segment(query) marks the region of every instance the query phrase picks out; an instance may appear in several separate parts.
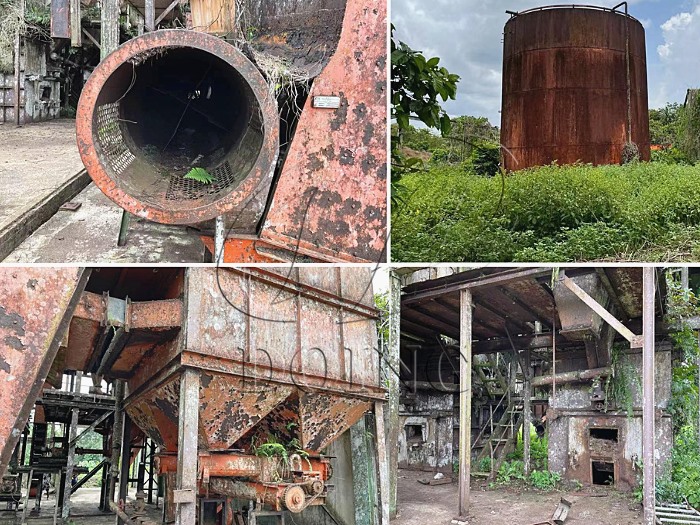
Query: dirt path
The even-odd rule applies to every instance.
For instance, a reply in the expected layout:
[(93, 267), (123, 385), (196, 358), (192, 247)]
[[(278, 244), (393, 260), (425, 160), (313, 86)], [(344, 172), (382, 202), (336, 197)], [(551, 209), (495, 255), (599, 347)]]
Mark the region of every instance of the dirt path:
[[(586, 488), (576, 492), (541, 493), (536, 491), (504, 488), (489, 489), (487, 483), (473, 481), (471, 489), (470, 525), (530, 525), (550, 519), (562, 496), (573, 504), (566, 525), (639, 525), (642, 521), (641, 505), (634, 502), (630, 497), (609, 489), (591, 490)], [(399, 470), (398, 505), (399, 515), (392, 525), (448, 525), (456, 515), (458, 502), (458, 484), (431, 486), (420, 485), (417, 480), (431, 477), (430, 473)]]

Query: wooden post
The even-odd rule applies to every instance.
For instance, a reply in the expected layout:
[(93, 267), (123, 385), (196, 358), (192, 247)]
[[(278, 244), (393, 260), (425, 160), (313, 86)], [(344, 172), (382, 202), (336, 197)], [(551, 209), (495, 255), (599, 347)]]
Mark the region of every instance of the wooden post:
[[(126, 502), (128, 493), (129, 473), (131, 462), (131, 446), (130, 448), (131, 429), (132, 423), (130, 418), (124, 413), (123, 420), (123, 434), (120, 465), (119, 484), (119, 502)], [(117, 514), (116, 523), (119, 525), (126, 523), (119, 514)]]
[(74, 47), (82, 47), (82, 35), (81, 12), (81, 0), (70, 0), (69, 5), (70, 14), (71, 46)]
[(196, 512), (198, 438), (199, 395), (200, 377), (198, 371), (191, 369), (185, 369), (180, 380), (180, 395), (178, 433), (178, 450), (177, 481), (175, 493), (176, 509), (176, 525), (195, 525)]
[(119, 0), (102, 0), (101, 19), (101, 41), (100, 56), (102, 60), (119, 46)]
[(108, 502), (113, 502), (116, 494), (116, 483), (119, 473), (119, 462), (123, 435), (124, 423), (123, 403), (124, 393), (124, 382), (116, 379), (114, 387), (114, 395), (116, 399), (114, 417), (114, 422), (112, 430), (112, 446), (110, 468), (109, 486), (108, 493)]
[(145, 0), (145, 18), (144, 27), (145, 31), (149, 32), (155, 30), (155, 0)]
[(655, 391), (654, 387), (655, 373), (655, 267), (643, 267), (643, 401), (643, 489), (644, 525), (655, 525), (655, 463), (654, 459), (655, 441)]
[[(75, 453), (79, 412), (79, 408), (75, 407), (71, 409), (71, 418), (69, 434), (69, 443), (67, 457), (63, 504), (61, 514), (63, 521), (66, 523), (70, 515), (70, 501), (72, 490), (72, 480), (75, 463)], [(76, 372), (75, 379), (74, 390), (72, 391), (79, 393), (81, 388), (82, 372)]]
[(524, 472), (525, 476), (528, 476), (530, 472), (530, 452), (531, 446), (530, 433), (531, 411), (531, 401), (532, 393), (531, 378), (532, 374), (531, 369), (531, 353), (529, 348), (525, 349), (524, 368), (523, 372), (524, 376), (523, 401), (523, 450)]
[(387, 375), (388, 381), (388, 401), (386, 409), (388, 430), (387, 434), (389, 471), (389, 485), (390, 495), (389, 502), (391, 519), (395, 518), (397, 514), (398, 449), (400, 389), (399, 381), (400, 361), (400, 319), (401, 281), (399, 275), (391, 270), (390, 275), (390, 299), (389, 303), (390, 319), (390, 326), (388, 350), (385, 362), (388, 367)]
[(459, 506), (458, 521), (466, 520), (469, 510), (471, 459), (471, 431), (472, 351), (472, 295), (470, 289), (462, 289), (460, 296), (460, 415), (459, 438)]
[(386, 442), (386, 436), (384, 420), (384, 407), (382, 402), (375, 402), (374, 406), (377, 455), (378, 477), (379, 501), (380, 504), (379, 525), (389, 525), (390, 519), (390, 495), (388, 469), (389, 469)]
[[(22, 87), (21, 74), (21, 37), (20, 26), (23, 24), (18, 24), (18, 28), (15, 37), (14, 51), (15, 57), (14, 69), (15, 77), (15, 99), (14, 103), (15, 117), (15, 122), (18, 127), (22, 125), (21, 113), (22, 111), (21, 104), (21, 91)], [(20, 12), (24, 17), (25, 5), (24, 0), (20, 0)]]

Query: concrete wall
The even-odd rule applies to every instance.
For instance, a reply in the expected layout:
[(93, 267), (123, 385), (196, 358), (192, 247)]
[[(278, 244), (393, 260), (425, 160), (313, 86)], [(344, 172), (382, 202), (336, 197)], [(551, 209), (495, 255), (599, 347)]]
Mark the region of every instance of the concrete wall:
[[(641, 480), (642, 440), (642, 427), (641, 354), (630, 354), (625, 357), (631, 372), (629, 386), (634, 408), (632, 415), (626, 412), (625, 407), (611, 408), (606, 414), (592, 409), (590, 397), (590, 383), (562, 385), (557, 387), (556, 398), (550, 400), (550, 408), (548, 412), (549, 460), (549, 470), (561, 474), (564, 479), (575, 480), (585, 484), (591, 483), (591, 460), (612, 458), (615, 466), (616, 487), (622, 490), (630, 490), (638, 486)], [(657, 474), (662, 474), (668, 466), (673, 442), (672, 422), (670, 416), (662, 415), (670, 400), (672, 365), (670, 347), (658, 348), (656, 356), (656, 406), (662, 410), (657, 412), (655, 457)], [(618, 433), (617, 443), (592, 437), (591, 428), (616, 429)]]
[(454, 424), (453, 409), (453, 393), (433, 393), (425, 391), (418, 391), (413, 395), (409, 396), (405, 393), (399, 411), (398, 454), (398, 463), (400, 468), (405, 468), (421, 470), (440, 471), (447, 473), (452, 473)]

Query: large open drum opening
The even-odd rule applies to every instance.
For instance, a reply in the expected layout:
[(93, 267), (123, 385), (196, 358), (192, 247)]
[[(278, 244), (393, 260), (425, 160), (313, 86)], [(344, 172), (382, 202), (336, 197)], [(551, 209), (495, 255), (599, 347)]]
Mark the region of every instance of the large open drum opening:
[[(133, 213), (165, 223), (195, 223), (243, 207), (248, 215), (257, 215), (264, 205), (268, 190), (277, 151), (278, 122), (274, 99), (259, 71), (234, 47), (215, 37), (190, 31), (168, 30), (148, 34), (128, 42), (103, 61), (87, 82), (79, 108), (78, 134), (81, 154), (90, 174), (101, 189), (116, 202)], [(81, 118), (89, 119), (89, 137), (84, 123)], [(194, 169), (198, 178), (190, 178)]]

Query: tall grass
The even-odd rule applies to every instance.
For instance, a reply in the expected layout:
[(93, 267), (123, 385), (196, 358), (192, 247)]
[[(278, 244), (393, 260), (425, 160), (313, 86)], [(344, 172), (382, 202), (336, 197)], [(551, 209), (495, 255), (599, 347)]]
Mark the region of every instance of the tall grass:
[(588, 165), (548, 166), (524, 170), (505, 177), (481, 177), (462, 167), (439, 166), (425, 172), (406, 175), (401, 182), (406, 187), (404, 201), (394, 208), (392, 220), (392, 257), (393, 261), (554, 262), (598, 260), (623, 260), (680, 261), (700, 258), (700, 166), (674, 165), (654, 162), (595, 167)]

